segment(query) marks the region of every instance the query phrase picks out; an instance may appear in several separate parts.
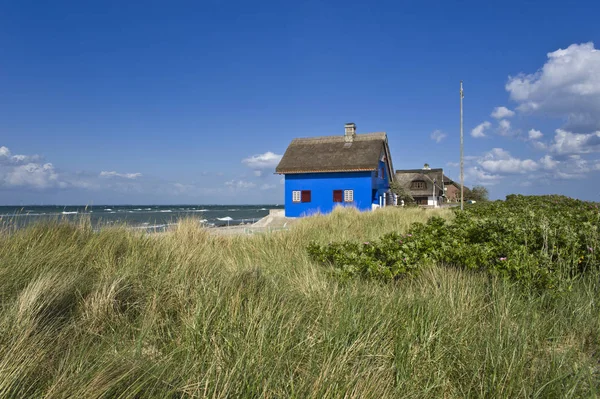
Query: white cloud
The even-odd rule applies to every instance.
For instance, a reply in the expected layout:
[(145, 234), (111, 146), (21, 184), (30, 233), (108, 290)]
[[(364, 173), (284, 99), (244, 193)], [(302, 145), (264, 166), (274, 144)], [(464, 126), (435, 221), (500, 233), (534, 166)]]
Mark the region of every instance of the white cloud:
[(260, 190), (268, 190), (276, 188), (276, 185), (272, 184), (264, 184), (260, 186)]
[(539, 160), (539, 165), (540, 163), (541, 167), (547, 170), (552, 170), (556, 168), (559, 164), (560, 162), (553, 159), (550, 155), (545, 156)]
[(540, 141), (535, 141), (535, 140), (530, 143), (533, 145), (534, 149), (538, 150), (543, 151), (547, 150), (548, 146), (544, 143)]
[[(531, 159), (522, 159), (515, 157), (503, 148), (494, 148), (475, 159), (469, 160), (465, 172), (467, 184), (475, 184), (492, 185), (509, 176), (514, 176), (506, 182), (522, 185), (529, 180), (533, 180), (538, 183), (543, 182), (550, 183), (559, 179), (582, 179), (593, 172), (600, 171), (600, 159), (586, 159), (580, 154), (562, 155), (558, 160), (548, 153), (536, 161)], [(515, 175), (522, 176), (517, 179), (514, 178)]]
[(58, 175), (51, 163), (40, 164), (34, 163), (27, 163), (27, 164), (16, 166), (6, 173), (4, 178), (5, 182), (8, 186), (19, 187), (28, 187), (38, 189), (43, 189), (59, 185), (57, 186), (65, 185), (58, 181)]
[(596, 152), (600, 152), (600, 131), (592, 133), (586, 134), (573, 133), (560, 129), (556, 129), (555, 136), (550, 146), (550, 151), (551, 151), (557, 154), (583, 154)]
[(497, 174), (492, 174), (487, 172), (476, 166), (472, 166), (465, 169), (465, 180), (472, 183), (474, 185), (480, 184), (483, 185), (493, 185), (498, 183), (503, 177)]
[(269, 151), (268, 151), (263, 154), (254, 155), (250, 157), (243, 159), (241, 162), (250, 168), (256, 171), (260, 171), (264, 169), (274, 169), (282, 158), (282, 156)]
[(256, 184), (252, 182), (241, 180), (234, 180), (236, 179), (225, 182), (224, 185), (233, 189), (244, 190), (254, 188), (256, 187)]
[[(86, 197), (118, 193), (122, 195), (143, 195), (149, 198), (169, 198), (185, 196), (189, 199), (211, 196), (215, 198), (228, 194), (233, 198), (237, 194), (236, 190), (228, 190), (222, 187), (213, 188), (207, 187), (205, 183), (199, 186), (168, 181), (150, 177), (142, 177), (142, 173), (119, 173), (114, 171), (92, 172), (71, 172), (56, 169), (52, 163), (42, 161), (42, 157), (38, 155), (13, 155), (8, 147), (0, 146), (0, 189), (11, 196), (1, 196), (0, 202), (6, 202), (14, 200), (6, 198), (26, 198), (30, 201), (37, 201), (43, 197), (37, 192), (51, 189), (72, 190), (85, 190), (77, 194), (73, 191), (64, 191), (70, 195), (81, 195)], [(255, 187), (254, 183), (242, 182), (236, 183), (236, 188)]]
[(443, 139), (447, 137), (447, 134), (440, 130), (436, 130), (431, 133), (430, 138), (436, 142), (436, 143), (440, 143)]
[(491, 123), (487, 121), (484, 121), (484, 122), (475, 127), (471, 132), (471, 136), (475, 138), (481, 138), (486, 136), (485, 131), (491, 127)]
[(111, 178), (116, 177), (128, 179), (136, 179), (142, 176), (142, 174), (140, 173), (118, 173), (115, 171), (103, 171), (101, 172), (100, 172), (99, 176), (105, 178)]
[(536, 73), (526, 74), (522, 73), (514, 77), (510, 77), (505, 87), (509, 93), (511, 99), (517, 102), (519, 111), (534, 113), (566, 118), (567, 122), (565, 129), (577, 132), (587, 132), (600, 129), (600, 81), (600, 51), (594, 48), (594, 43), (574, 44), (565, 49), (560, 49), (547, 54), (548, 60)]
[(491, 173), (518, 174), (526, 173), (537, 170), (539, 166), (536, 162), (530, 159), (521, 160), (510, 155), (506, 150), (499, 148), (495, 148), (485, 154), (478, 162), (483, 169)]
[(585, 177), (585, 175), (594, 170), (594, 164), (590, 164), (586, 159), (584, 159), (579, 155), (569, 155), (564, 161), (560, 162), (559, 166), (554, 172), (553, 177), (559, 179), (581, 179)]
[(528, 133), (528, 138), (531, 140), (537, 140), (544, 136), (543, 135), (541, 131), (534, 129), (530, 129)]
[(499, 127), (498, 128), (498, 133), (502, 136), (508, 136), (512, 135), (511, 126), (511, 122), (505, 119), (503, 119), (498, 122)]
[(40, 189), (44, 189), (54, 187), (63, 187), (67, 184), (59, 179), (59, 175), (51, 163), (41, 163), (42, 158), (38, 155), (12, 155), (10, 149), (4, 146), (0, 146), (0, 186)]
[(491, 116), (496, 119), (500, 119), (509, 118), (515, 115), (515, 112), (503, 106), (502, 106), (494, 108), (494, 109), (490, 116)]
[(38, 155), (12, 155), (10, 149), (4, 146), (0, 146), (0, 164), (12, 164), (14, 165), (30, 163), (39, 163), (43, 159)]

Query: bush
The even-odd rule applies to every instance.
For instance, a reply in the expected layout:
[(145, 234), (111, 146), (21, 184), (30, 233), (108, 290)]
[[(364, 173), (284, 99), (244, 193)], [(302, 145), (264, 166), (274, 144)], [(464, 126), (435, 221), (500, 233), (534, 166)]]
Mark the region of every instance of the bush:
[(486, 187), (482, 186), (474, 186), (472, 189), (465, 192), (465, 199), (480, 202), (488, 201), (489, 195), (489, 193)]
[(599, 270), (600, 260), (596, 254), (600, 248), (598, 231), (600, 218), (598, 204), (576, 200), (560, 196), (531, 196), (511, 195), (505, 200), (474, 205), (461, 212), (457, 209), (454, 221), (450, 222), (435, 216), (425, 223), (414, 223), (406, 236), (395, 233), (386, 234), (376, 241), (359, 244), (351, 242), (334, 243), (322, 246), (312, 243), (307, 249), (313, 259), (323, 264), (331, 265), (336, 274), (344, 278), (361, 277), (389, 280), (415, 274), (422, 266), (432, 263), (483, 271), (521, 283), (530, 288), (560, 290), (568, 289), (574, 279), (591, 270)]

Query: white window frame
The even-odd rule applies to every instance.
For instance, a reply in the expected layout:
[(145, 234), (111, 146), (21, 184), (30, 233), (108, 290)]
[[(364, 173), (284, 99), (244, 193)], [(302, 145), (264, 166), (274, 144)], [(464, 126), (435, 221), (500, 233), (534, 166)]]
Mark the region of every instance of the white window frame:
[(343, 194), (343, 198), (344, 202), (352, 202), (354, 201), (353, 194), (353, 190), (344, 190)]
[(300, 203), (301, 201), (301, 190), (293, 190), (292, 193), (292, 202), (296, 203)]

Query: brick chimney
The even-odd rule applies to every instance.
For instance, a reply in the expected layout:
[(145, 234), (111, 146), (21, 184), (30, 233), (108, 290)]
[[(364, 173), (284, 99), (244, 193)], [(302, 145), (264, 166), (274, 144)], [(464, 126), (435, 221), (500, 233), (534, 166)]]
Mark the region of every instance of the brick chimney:
[(345, 126), (345, 141), (348, 142), (353, 142), (354, 138), (356, 135), (356, 125), (353, 123), (346, 123)]

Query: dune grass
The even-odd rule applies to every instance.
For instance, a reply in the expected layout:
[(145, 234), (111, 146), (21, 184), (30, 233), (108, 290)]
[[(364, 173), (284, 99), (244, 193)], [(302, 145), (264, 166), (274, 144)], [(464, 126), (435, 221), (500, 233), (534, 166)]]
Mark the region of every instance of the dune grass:
[(426, 269), (417, 277), (387, 284), (359, 280), (341, 283), (330, 276), (327, 269), (311, 262), (305, 250), (309, 241), (370, 240), (390, 231), (404, 232), (411, 223), (435, 215), (451, 218), (451, 212), (415, 209), (387, 209), (361, 214), (348, 209), (299, 221), (290, 231), (262, 235), (229, 237), (211, 235), (192, 219), (181, 221), (170, 233), (151, 235), (116, 227), (95, 232), (86, 224), (47, 223), (0, 235), (0, 397), (36, 398), (239, 397), (291, 398), (504, 397), (596, 397), (600, 389), (600, 326), (598, 276), (578, 281), (570, 292), (558, 297), (526, 293), (519, 287), (485, 274), (435, 266)]

